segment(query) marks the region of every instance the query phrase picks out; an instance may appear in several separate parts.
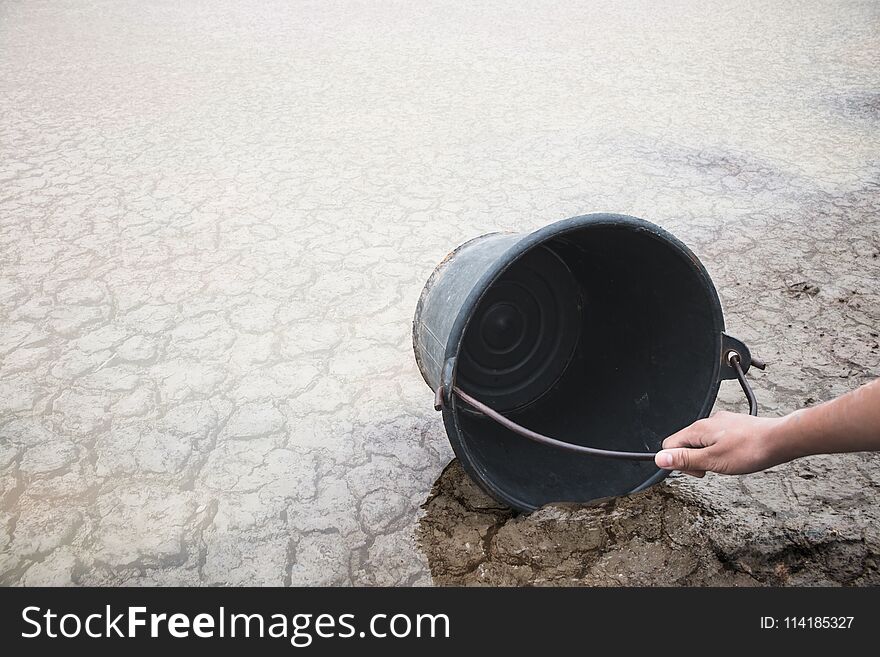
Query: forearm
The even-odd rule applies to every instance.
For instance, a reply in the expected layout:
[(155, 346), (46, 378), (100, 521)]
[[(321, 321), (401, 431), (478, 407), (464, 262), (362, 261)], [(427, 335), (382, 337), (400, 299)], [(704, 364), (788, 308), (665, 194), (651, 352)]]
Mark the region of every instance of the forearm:
[(780, 420), (767, 437), (767, 448), (772, 452), (773, 461), (781, 462), (804, 456), (816, 454), (880, 450), (880, 378), (838, 398), (813, 407), (797, 411)]

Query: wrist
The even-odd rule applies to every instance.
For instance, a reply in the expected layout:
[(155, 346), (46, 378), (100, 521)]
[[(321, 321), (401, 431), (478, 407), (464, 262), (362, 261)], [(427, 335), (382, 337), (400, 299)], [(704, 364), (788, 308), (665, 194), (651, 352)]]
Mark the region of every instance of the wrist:
[(803, 429), (804, 423), (804, 415), (811, 409), (800, 409), (780, 418), (776, 418), (774, 422), (769, 428), (766, 442), (770, 458), (775, 464), (779, 464), (810, 455), (814, 453), (809, 449), (809, 443)]

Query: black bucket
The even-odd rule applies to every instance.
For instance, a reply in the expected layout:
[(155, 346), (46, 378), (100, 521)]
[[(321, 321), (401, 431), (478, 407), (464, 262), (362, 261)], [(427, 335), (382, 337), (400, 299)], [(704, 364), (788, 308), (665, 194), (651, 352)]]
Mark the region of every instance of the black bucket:
[(453, 449), (471, 478), (496, 499), (519, 510), (532, 510), (550, 502), (582, 502), (639, 491), (661, 480), (668, 472), (656, 468), (652, 459), (665, 437), (709, 414), (723, 379), (739, 379), (755, 413), (756, 404), (743, 375), (754, 362), (746, 345), (724, 333), (723, 315), (715, 287), (701, 262), (682, 242), (652, 223), (626, 215), (591, 214), (560, 221), (528, 234), (492, 233), (466, 242), (445, 258), (432, 273), (418, 301), (413, 328), (414, 352), (423, 377), (433, 391)]

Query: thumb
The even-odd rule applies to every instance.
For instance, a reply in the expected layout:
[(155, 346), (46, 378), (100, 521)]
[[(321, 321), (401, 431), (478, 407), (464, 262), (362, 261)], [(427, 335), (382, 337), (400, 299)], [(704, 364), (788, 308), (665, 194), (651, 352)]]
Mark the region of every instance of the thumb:
[(655, 456), (655, 464), (660, 468), (669, 470), (692, 471), (706, 471), (711, 470), (708, 449), (678, 448), (661, 450)]

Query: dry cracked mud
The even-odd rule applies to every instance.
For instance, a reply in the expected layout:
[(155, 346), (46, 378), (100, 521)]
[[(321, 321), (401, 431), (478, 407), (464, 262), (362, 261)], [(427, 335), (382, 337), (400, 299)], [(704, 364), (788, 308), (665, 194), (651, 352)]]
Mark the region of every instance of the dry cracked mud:
[[(749, 477), (675, 480), (642, 496), (592, 510), (548, 509), (520, 518), (490, 507), (448, 469), (425, 509), (421, 509), (452, 454), (410, 350), (410, 321), (421, 288), (433, 268), (454, 246), (488, 231), (529, 231), (557, 219), (593, 211), (626, 212), (657, 223), (687, 243), (706, 265), (721, 295), (728, 330), (770, 364), (753, 379), (763, 415), (778, 415), (840, 394), (880, 374), (880, 74), (880, 5), (873, 3), (631, 2), (468, 3), (241, 0), (174, 2), (37, 0), (0, 6), (0, 585), (417, 584), (460, 582), (638, 582), (650, 577), (692, 583), (876, 583), (878, 456), (816, 457)], [(736, 383), (723, 385), (717, 408), (744, 410)]]

